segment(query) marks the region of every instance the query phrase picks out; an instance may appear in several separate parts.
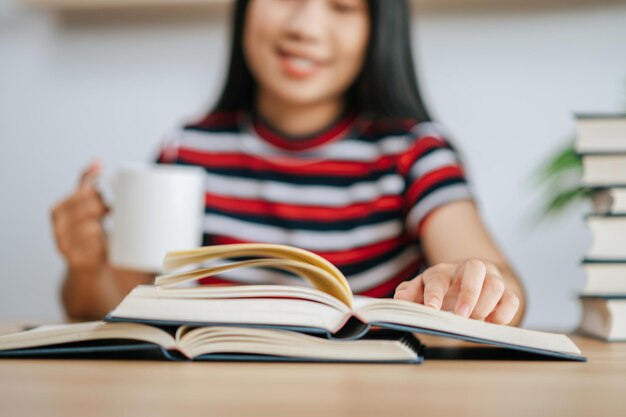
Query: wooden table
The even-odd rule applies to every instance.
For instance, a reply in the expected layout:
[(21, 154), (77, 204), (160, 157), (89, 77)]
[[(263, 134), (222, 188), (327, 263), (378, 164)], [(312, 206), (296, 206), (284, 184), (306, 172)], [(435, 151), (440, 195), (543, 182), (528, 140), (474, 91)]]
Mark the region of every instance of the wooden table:
[[(242, 363), (182, 363), (133, 361), (0, 360), (0, 417), (84, 416), (220, 416), (353, 416), (357, 417), (376, 416), (522, 416), (526, 417), (547, 416), (626, 416), (626, 343), (610, 344), (574, 335), (574, 340), (589, 358), (587, 363), (547, 361), (476, 361), (430, 360), (421, 365), (301, 364)], [(0, 327), (0, 333), (8, 333), (9, 327)]]

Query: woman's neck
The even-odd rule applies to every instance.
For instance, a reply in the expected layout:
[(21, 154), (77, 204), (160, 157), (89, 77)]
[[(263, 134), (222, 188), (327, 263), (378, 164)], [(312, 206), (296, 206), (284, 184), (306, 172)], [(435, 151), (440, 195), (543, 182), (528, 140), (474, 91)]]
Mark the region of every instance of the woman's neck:
[(326, 128), (335, 121), (342, 113), (344, 109), (344, 101), (341, 99), (333, 100), (307, 105), (295, 105), (291, 103), (287, 103), (277, 98), (260, 92), (257, 96), (256, 101), (256, 111), (267, 123), (280, 132), (290, 136), (306, 136), (320, 131)]

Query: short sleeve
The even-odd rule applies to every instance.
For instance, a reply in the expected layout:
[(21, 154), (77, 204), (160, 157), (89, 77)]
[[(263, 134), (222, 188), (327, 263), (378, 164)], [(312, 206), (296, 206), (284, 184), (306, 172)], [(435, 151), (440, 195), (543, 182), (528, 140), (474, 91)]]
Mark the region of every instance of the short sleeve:
[(418, 124), (411, 133), (411, 144), (399, 159), (398, 168), (405, 181), (404, 203), (405, 207), (405, 226), (409, 234), (418, 238), (429, 215), (437, 209), (452, 202), (462, 200), (473, 200), (473, 196), (469, 185), (463, 165), (457, 152), (446, 138), (448, 137), (439, 125), (431, 122)]

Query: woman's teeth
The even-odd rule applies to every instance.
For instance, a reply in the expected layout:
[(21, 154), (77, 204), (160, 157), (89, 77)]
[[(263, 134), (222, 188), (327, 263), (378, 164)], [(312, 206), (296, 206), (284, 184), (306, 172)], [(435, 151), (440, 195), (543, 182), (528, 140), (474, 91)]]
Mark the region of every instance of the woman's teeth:
[(305, 58), (295, 57), (289, 57), (290, 64), (296, 69), (299, 70), (306, 71), (314, 69), (316, 65), (313, 61)]

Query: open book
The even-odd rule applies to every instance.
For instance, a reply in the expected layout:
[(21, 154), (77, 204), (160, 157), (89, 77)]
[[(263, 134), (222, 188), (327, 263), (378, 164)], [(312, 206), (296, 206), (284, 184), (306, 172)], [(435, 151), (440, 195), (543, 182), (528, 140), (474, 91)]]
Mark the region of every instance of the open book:
[[(353, 296), (347, 280), (337, 268), (324, 259), (310, 252), (289, 246), (266, 244), (235, 244), (214, 246), (168, 253), (164, 261), (164, 269), (167, 274), (157, 277), (153, 286), (138, 286), (106, 317), (108, 322), (129, 322), (168, 326), (188, 325), (199, 326), (236, 326), (240, 328), (289, 330), (305, 334), (325, 336), (329, 339), (361, 340), (374, 329), (380, 328), (406, 332), (432, 334), (572, 360), (585, 360), (577, 346), (566, 336), (494, 324), (466, 318), (402, 300), (380, 299)], [(295, 274), (310, 283), (311, 287), (268, 285), (226, 286), (201, 286), (191, 287), (186, 284), (230, 270), (260, 267), (278, 268)], [(224, 260), (220, 264), (201, 267), (197, 266), (216, 260)], [(180, 272), (180, 268), (189, 268), (192, 264), (196, 268)]]
[(417, 363), (422, 362), (421, 345), (412, 335), (400, 332), (381, 331), (371, 334), (365, 339), (346, 342), (281, 330), (216, 326), (206, 327), (181, 326), (176, 328), (161, 328), (138, 323), (110, 323), (99, 321), (86, 323), (44, 326), (16, 334), (0, 336), (0, 358), (86, 358), (137, 359), (200, 360), (206, 361), (225, 360), (237, 361), (250, 360), (261, 361), (354, 362)]

